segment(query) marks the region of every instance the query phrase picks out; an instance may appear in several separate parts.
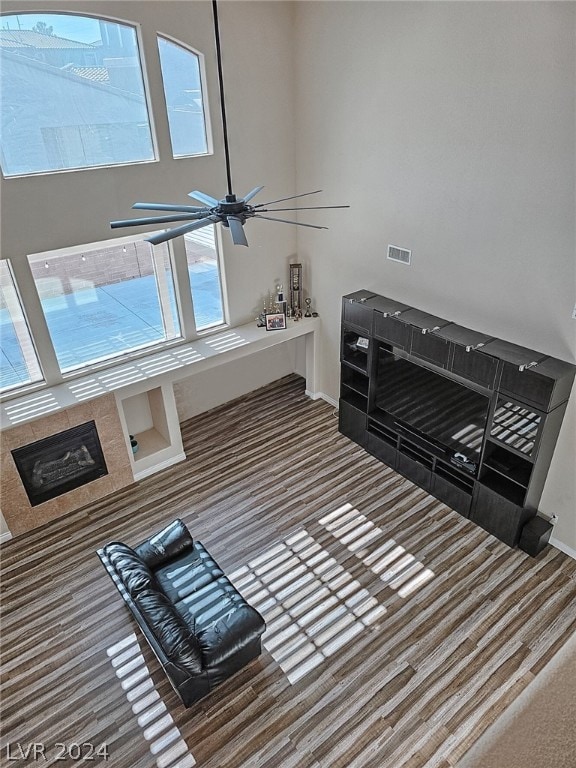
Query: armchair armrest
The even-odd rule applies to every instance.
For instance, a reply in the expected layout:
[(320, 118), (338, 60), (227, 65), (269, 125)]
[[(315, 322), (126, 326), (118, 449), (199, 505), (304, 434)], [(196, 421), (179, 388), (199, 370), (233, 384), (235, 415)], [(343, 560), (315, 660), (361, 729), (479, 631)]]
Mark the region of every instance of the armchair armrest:
[(208, 669), (216, 667), (229, 657), (261, 636), (266, 628), (264, 620), (260, 614), (255, 609), (248, 605), (242, 605), (231, 610), (231, 612), (222, 617), (197, 635), (203, 655), (203, 665)]

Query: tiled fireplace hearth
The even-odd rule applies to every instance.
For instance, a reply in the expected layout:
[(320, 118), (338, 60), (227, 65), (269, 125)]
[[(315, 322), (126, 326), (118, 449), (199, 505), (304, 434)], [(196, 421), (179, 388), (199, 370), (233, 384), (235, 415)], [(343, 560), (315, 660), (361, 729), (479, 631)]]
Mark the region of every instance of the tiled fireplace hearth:
[[(2, 477), (1, 510), (12, 535), (18, 535), (91, 503), (134, 482), (130, 459), (118, 412), (114, 395), (110, 394), (2, 432), (1, 449)], [(24, 483), (20, 473), (25, 475)]]

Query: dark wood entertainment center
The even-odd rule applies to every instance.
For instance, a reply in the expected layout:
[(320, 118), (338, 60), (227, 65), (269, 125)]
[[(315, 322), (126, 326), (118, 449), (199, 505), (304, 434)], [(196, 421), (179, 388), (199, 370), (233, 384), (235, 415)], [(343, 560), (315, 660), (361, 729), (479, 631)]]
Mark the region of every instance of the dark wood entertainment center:
[(339, 431), (391, 467), (510, 546), (518, 546), (525, 525), (535, 517), (576, 372), (576, 366), (535, 351), (477, 332), (364, 289), (342, 297), (341, 382), (339, 409)]

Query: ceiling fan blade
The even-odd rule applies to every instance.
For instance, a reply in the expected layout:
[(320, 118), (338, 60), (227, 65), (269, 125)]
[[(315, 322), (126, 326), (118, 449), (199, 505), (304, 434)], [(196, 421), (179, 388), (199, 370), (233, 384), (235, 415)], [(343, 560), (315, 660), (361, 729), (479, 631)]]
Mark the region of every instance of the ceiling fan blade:
[(210, 196), (199, 191), (193, 191), (189, 193), (189, 196), (198, 201), (202, 202), (206, 205), (211, 208), (217, 206), (219, 202), (218, 200)]
[(206, 211), (205, 207), (157, 203), (143, 203), (137, 202), (131, 207), (134, 209), (146, 210), (167, 211), (194, 213)]
[(263, 209), (258, 208), (258, 213), (262, 212), (287, 211), (314, 210), (317, 209), (328, 209), (349, 208), (351, 205), (335, 205), (331, 206), (315, 206), (309, 207), (287, 208)]
[(155, 245), (162, 243), (179, 236), (203, 227), (218, 220), (211, 216), (210, 216), (191, 223), (170, 229), (151, 236), (145, 239), (152, 244)]
[(248, 243), (241, 220), (237, 217), (233, 216), (227, 216), (227, 220), (229, 227), (231, 236), (234, 244), (248, 246)]
[(274, 221), (292, 224), (309, 227), (319, 229), (328, 229), (328, 227), (309, 224), (281, 219), (265, 216), (263, 216), (258, 213), (253, 217), (256, 218), (266, 219)]
[(188, 214), (184, 214), (153, 217), (144, 217), (136, 219), (119, 220), (110, 222), (111, 228), (118, 228), (142, 225), (146, 225), (185, 221), (189, 221), (196, 220), (205, 216), (203, 213), (190, 213)]
[(263, 206), (273, 204), (284, 201), (298, 198), (304, 196), (315, 194), (322, 192), (322, 190), (311, 191), (313, 192), (304, 193), (300, 194), (275, 200), (260, 204), (255, 208), (259, 208)]
[(243, 197), (244, 202), (247, 202), (257, 195), (263, 188), (264, 190), (264, 186), (258, 186), (245, 195)]

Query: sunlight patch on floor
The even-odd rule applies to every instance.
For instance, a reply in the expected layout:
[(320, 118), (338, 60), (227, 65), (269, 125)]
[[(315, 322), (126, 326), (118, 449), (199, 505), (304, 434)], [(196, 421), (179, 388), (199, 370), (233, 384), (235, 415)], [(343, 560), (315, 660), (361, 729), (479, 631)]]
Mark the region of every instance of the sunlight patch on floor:
[(382, 606), (305, 530), (300, 530), (233, 573), (230, 578), (248, 602), (264, 616), (268, 627), (262, 643), (293, 684), (383, 616), (387, 610)]
[(427, 568), (393, 539), (387, 539), (372, 550), (368, 546), (385, 537), (385, 533), (348, 502), (320, 519), (319, 523), (339, 541), (388, 586), (397, 592), (400, 597), (406, 598), (424, 585), (434, 577), (433, 571)]
[(107, 654), (118, 679), (135, 716), (144, 738), (149, 744), (150, 753), (155, 759), (157, 768), (192, 768), (196, 762), (161, 698), (155, 688), (135, 634), (131, 632), (129, 636), (107, 649)]

